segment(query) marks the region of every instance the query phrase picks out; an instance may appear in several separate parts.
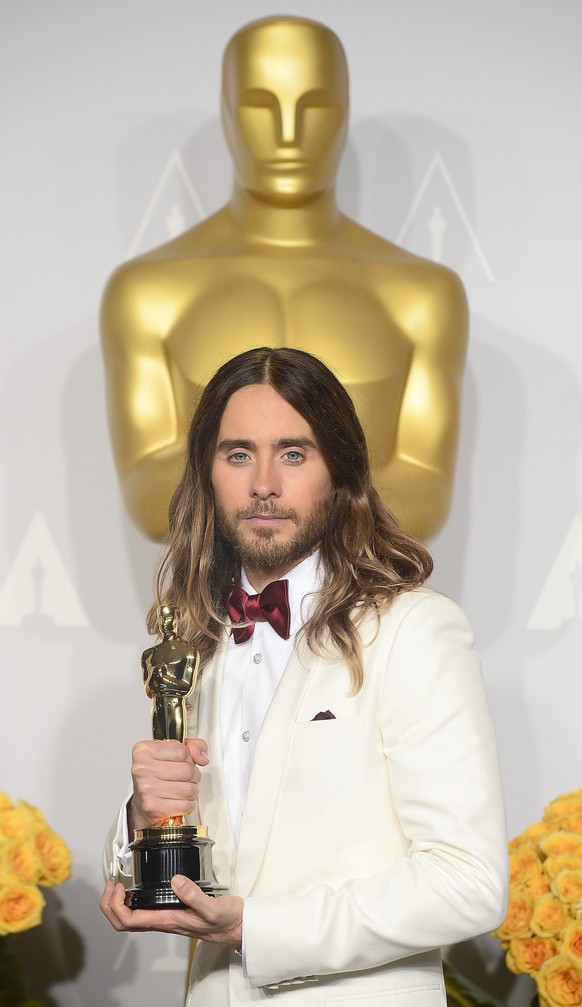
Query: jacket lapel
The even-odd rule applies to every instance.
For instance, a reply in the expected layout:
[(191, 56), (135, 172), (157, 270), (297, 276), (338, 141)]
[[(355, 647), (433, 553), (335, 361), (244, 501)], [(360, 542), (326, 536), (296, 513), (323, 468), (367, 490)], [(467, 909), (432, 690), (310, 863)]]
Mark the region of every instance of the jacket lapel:
[(297, 642), (266, 715), (257, 742), (247, 797), (241, 824), (235, 877), (232, 890), (243, 896), (249, 894), (259, 871), (269, 836), (294, 722), (302, 699), (314, 672), (316, 660), (301, 636)]

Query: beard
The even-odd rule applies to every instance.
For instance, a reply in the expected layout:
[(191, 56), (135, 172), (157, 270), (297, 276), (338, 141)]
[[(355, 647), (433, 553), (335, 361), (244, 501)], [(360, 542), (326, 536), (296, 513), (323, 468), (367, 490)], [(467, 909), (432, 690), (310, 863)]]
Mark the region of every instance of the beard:
[[(292, 508), (283, 508), (273, 504), (257, 504), (244, 508), (237, 509), (232, 517), (227, 516), (217, 505), (216, 510), (218, 532), (233, 550), (243, 567), (269, 570), (297, 563), (311, 553), (321, 541), (329, 520), (332, 495), (316, 504), (310, 513), (302, 518)], [(284, 542), (279, 541), (277, 532), (269, 528), (256, 528), (252, 530), (252, 537), (244, 538), (240, 532), (239, 522), (255, 516), (269, 516), (283, 518), (293, 521), (296, 526), (296, 532)]]

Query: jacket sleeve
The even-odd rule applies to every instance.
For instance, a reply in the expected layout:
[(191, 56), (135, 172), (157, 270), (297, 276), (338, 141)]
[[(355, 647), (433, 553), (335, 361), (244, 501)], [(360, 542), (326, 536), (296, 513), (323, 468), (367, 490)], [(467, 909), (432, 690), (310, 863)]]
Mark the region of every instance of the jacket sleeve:
[(382, 873), (347, 880), (335, 890), (323, 885), (299, 895), (251, 896), (245, 899), (244, 918), (246, 972), (253, 987), (275, 985), (295, 977), (325, 975), (380, 966), (411, 955), (467, 939), (494, 929), (504, 917), (507, 894), (507, 845), (504, 810), (494, 734), (470, 628), (462, 611), (446, 597), (426, 590), (411, 604), (386, 650), (376, 643), (364, 657), (367, 675), (370, 664), (381, 660), (380, 723), (392, 800), (409, 852)]

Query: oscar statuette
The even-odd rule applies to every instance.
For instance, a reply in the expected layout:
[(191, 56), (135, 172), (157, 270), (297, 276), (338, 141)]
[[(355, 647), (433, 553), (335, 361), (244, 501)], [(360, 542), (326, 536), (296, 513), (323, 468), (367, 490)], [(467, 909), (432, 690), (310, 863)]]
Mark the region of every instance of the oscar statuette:
[[(171, 878), (178, 873), (192, 879), (206, 894), (215, 895), (227, 890), (214, 882), (211, 858), (212, 841), (208, 836), (207, 827), (202, 825), (184, 825), (182, 815), (161, 821), (156, 827), (136, 830), (130, 847), (133, 855), (133, 884), (126, 892), (125, 904), (131, 909), (148, 909), (184, 907), (171, 888)], [(177, 610), (170, 606), (161, 606), (157, 612), (160, 641), (142, 653), (142, 668), (146, 695), (152, 699), (152, 727), (154, 740), (175, 740), (182, 743), (187, 736), (187, 721), (186, 700), (194, 691), (198, 679), (199, 653), (177, 635)]]

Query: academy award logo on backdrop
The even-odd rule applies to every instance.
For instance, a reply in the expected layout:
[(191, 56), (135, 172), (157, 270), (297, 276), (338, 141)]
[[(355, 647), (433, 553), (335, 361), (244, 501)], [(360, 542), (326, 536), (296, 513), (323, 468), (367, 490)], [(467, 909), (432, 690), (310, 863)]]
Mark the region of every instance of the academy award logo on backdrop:
[(411, 251), (440, 263), (444, 262), (453, 268), (459, 269), (447, 254), (447, 243), (454, 217), (459, 220), (469, 239), (470, 245), (488, 281), (494, 283), (494, 276), (450, 173), (440, 153), (436, 152), (430, 162), (396, 240), (396, 244), (401, 244)]
[(31, 521), (13, 560), (0, 585), (0, 626), (17, 626), (28, 625), (33, 628), (52, 627), (89, 627), (89, 620), (42, 512), (36, 512)]
[(527, 628), (535, 630), (557, 630), (568, 621), (582, 619), (582, 515), (576, 515), (574, 518), (527, 623)]
[(174, 149), (171, 154), (156, 185), (128, 252), (128, 259), (168, 241), (202, 220), (205, 213), (195, 187), (179, 152)]

